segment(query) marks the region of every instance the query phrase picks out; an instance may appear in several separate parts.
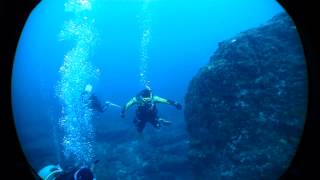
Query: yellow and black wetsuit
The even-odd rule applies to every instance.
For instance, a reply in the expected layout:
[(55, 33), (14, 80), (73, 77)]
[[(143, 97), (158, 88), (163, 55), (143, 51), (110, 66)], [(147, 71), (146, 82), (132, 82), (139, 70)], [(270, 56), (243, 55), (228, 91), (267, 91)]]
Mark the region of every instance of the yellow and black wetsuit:
[(157, 114), (157, 109), (156, 104), (159, 103), (169, 104), (178, 108), (182, 108), (180, 104), (171, 100), (169, 100), (162, 98), (158, 96), (152, 96), (147, 100), (143, 100), (145, 99), (138, 95), (129, 100), (125, 105), (122, 110), (122, 114), (126, 114), (125, 113), (128, 109), (134, 105), (138, 106), (137, 107), (136, 111), (136, 115), (133, 121), (137, 128), (138, 132), (142, 132), (145, 126), (146, 122), (147, 122), (151, 123), (154, 127), (158, 128), (160, 127), (159, 118)]

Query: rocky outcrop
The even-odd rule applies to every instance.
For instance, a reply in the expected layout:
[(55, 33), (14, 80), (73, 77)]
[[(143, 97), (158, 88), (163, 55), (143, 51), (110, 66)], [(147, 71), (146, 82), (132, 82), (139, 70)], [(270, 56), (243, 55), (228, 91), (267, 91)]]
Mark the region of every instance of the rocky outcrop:
[(251, 29), (221, 43), (207, 65), (200, 70), (190, 83), (185, 99), (185, 118), (190, 139), (189, 159), (191, 159), (194, 175), (200, 179), (277, 179), (288, 167), (294, 155), (302, 133), (307, 105), (307, 71), (302, 46), (295, 25), (287, 14), (283, 13), (274, 17), (265, 24), (257, 28)]
[[(136, 129), (132, 129), (133, 131), (126, 129), (122, 131), (117, 130), (101, 133), (98, 135), (96, 148), (97, 158), (101, 158), (101, 162), (96, 166), (95, 171), (98, 179), (121, 179), (144, 180), (151, 180), (176, 179), (176, 177), (187, 180), (191, 176), (190, 169), (191, 169), (187, 154), (188, 146), (188, 138), (186, 132), (180, 132), (175, 129), (166, 129), (164, 133), (163, 131), (156, 132), (151, 128), (145, 130), (145, 134), (141, 137), (136, 135)], [(119, 142), (118, 138), (125, 135), (125, 138), (120, 138)]]

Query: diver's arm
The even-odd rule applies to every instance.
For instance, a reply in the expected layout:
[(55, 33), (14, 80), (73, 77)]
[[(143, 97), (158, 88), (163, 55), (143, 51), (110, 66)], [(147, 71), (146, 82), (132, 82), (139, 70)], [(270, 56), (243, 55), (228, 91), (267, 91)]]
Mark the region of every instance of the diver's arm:
[(153, 96), (153, 99), (155, 103), (162, 103), (171, 105), (176, 107), (176, 108), (180, 110), (182, 108), (180, 103), (178, 103), (178, 102), (167, 99), (162, 98), (158, 96)]
[(123, 107), (121, 113), (121, 117), (124, 117), (124, 115), (128, 109), (132, 106), (137, 103), (137, 101), (136, 97), (134, 97), (130, 99)]

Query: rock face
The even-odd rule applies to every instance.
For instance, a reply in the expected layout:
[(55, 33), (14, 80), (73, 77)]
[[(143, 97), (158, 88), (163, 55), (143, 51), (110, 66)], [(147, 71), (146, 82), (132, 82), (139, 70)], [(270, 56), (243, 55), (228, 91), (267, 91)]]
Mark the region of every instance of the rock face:
[(277, 179), (288, 168), (297, 148), (303, 129), (307, 106), (307, 69), (302, 46), (295, 25), (287, 14), (281, 13), (260, 27), (241, 33), (235, 37), (220, 43), (218, 48), (206, 66), (200, 69), (198, 73), (191, 81), (185, 99), (185, 118), (190, 139), (189, 159), (191, 160), (194, 174), (197, 179)]
[(188, 138), (186, 132), (177, 132), (177, 128), (168, 129), (161, 131), (155, 132), (153, 128), (146, 128), (144, 131), (145, 135), (142, 137), (137, 137), (136, 129), (132, 129), (132, 131), (125, 129), (121, 131), (117, 130), (100, 133), (97, 139), (97, 143), (96, 148), (97, 158), (101, 158), (101, 162), (95, 167), (95, 172), (97, 179), (108, 180), (108, 179), (139, 180), (162, 180), (166, 179), (171, 180), (176, 179), (176, 177), (186, 180), (190, 179), (191, 175), (190, 170), (191, 169), (187, 154), (188, 150)]

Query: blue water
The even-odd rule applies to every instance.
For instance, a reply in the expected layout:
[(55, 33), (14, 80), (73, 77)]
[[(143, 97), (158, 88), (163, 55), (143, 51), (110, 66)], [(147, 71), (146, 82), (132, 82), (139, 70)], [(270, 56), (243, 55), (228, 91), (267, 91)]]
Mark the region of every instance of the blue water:
[[(58, 163), (67, 155), (62, 152), (68, 151), (82, 153), (78, 158), (87, 161), (94, 159), (104, 159), (114, 152), (103, 152), (98, 148), (107, 144), (129, 146), (131, 142), (136, 142), (136, 134), (132, 121), (134, 110), (130, 111), (125, 119), (119, 118), (119, 109), (111, 108), (102, 114), (96, 122), (93, 117), (86, 120), (81, 119), (88, 127), (79, 126), (76, 121), (70, 120), (73, 108), (63, 114), (62, 109), (73, 103), (72, 99), (81, 91), (86, 83), (92, 83), (94, 92), (102, 102), (107, 100), (122, 106), (146, 84), (152, 87), (154, 94), (180, 102), (184, 105), (184, 98), (189, 82), (201, 67), (207, 63), (217, 47), (218, 43), (248, 29), (259, 26), (278, 13), (285, 11), (275, 1), (267, 0), (244, 0), (240, 1), (232, 0), (202, 0), (198, 1), (182, 0), (82, 0), (83, 5), (76, 6), (64, 3), (81, 2), (70, 0), (43, 0), (31, 13), (22, 33), (16, 53), (14, 66), (12, 90), (14, 115), (19, 137), (24, 150), (33, 167), (37, 170), (46, 164)], [(146, 140), (137, 141), (142, 146), (152, 150), (153, 139), (161, 137), (180, 136), (185, 137), (183, 111), (177, 111), (170, 106), (160, 105), (159, 110), (161, 115), (173, 121), (173, 125), (169, 128), (162, 130), (156, 130), (147, 125), (144, 134)], [(90, 143), (90, 147), (81, 144), (74, 150), (64, 143), (62, 139), (72, 132), (67, 132), (71, 126), (82, 130), (80, 134), (94, 133), (87, 138)], [(68, 53), (72, 58), (71, 65), (74, 69), (68, 74), (60, 71), (66, 61)], [(87, 25), (74, 29), (74, 33), (81, 32), (80, 36), (64, 33), (71, 29), (70, 20)], [(70, 51), (78, 45), (83, 49), (77, 51), (79, 57)], [(56, 95), (60, 92), (65, 92), (71, 100)], [(103, 167), (104, 163), (102, 160), (98, 176), (103, 177)], [(68, 127), (61, 128), (61, 119), (65, 119)], [(73, 87), (62, 87), (58, 84), (69, 85)], [(187, 152), (181, 152), (180, 156), (185, 156)], [(85, 64), (74, 65), (80, 61)], [(67, 7), (76, 8), (68, 11)], [(110, 136), (111, 131), (117, 136)], [(118, 160), (124, 163), (128, 160)], [(80, 78), (77, 82), (73, 78)], [(136, 155), (140, 152), (136, 149)], [(85, 67), (82, 71), (80, 67)], [(90, 7), (86, 8), (89, 3)]]

